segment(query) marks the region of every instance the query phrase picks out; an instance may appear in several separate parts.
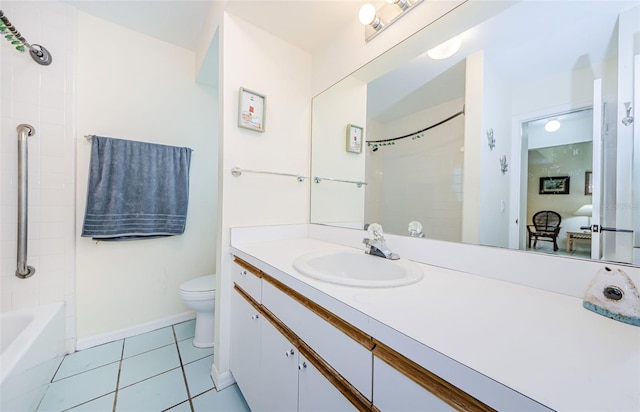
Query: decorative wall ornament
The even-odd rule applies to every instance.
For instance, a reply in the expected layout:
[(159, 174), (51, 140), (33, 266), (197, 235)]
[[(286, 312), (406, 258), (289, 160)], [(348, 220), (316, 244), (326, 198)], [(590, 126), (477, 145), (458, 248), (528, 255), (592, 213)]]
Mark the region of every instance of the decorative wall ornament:
[(352, 124), (348, 124), (346, 134), (346, 148), (347, 152), (358, 153), (362, 153), (363, 140), (364, 136), (363, 128)]
[(552, 195), (561, 194), (570, 194), (570, 176), (553, 176), (551, 177), (540, 177), (539, 194), (548, 194)]
[(265, 132), (266, 110), (266, 97), (263, 95), (241, 87), (239, 93), (238, 126), (247, 129), (259, 132)]
[(501, 172), (505, 175), (508, 170), (508, 166), (507, 159), (506, 155), (504, 155), (498, 160), (500, 160), (500, 164)]
[(488, 141), (488, 145), (491, 151), (496, 146), (495, 143), (494, 130), (491, 128), (486, 131)]

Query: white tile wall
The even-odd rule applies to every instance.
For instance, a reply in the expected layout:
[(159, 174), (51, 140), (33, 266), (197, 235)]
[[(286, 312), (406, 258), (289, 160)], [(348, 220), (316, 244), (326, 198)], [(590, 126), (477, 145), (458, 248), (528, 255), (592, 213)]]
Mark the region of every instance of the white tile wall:
[[(0, 0), (0, 8), (27, 40), (45, 46), (54, 57), (51, 66), (42, 66), (33, 61), (28, 53), (19, 53), (4, 39), (0, 45), (0, 130), (2, 138), (0, 142), (0, 271), (1, 311), (8, 311), (62, 301), (67, 301), (67, 342), (75, 340), (75, 301), (74, 194), (75, 176), (74, 113), (74, 86), (76, 67), (76, 9), (60, 2), (32, 2)], [(29, 161), (29, 194), (28, 263), (36, 268), (36, 273), (32, 278), (21, 280), (14, 276), (16, 265), (17, 186), (17, 126), (25, 122), (35, 128), (36, 134), (28, 139)]]

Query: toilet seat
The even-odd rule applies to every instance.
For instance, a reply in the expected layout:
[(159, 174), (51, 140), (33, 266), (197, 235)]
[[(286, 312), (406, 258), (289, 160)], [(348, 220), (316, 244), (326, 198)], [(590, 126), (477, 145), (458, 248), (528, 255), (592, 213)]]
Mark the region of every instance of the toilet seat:
[(180, 291), (189, 295), (194, 294), (202, 293), (203, 294), (210, 294), (215, 291), (215, 275), (205, 275), (183, 282), (180, 286)]

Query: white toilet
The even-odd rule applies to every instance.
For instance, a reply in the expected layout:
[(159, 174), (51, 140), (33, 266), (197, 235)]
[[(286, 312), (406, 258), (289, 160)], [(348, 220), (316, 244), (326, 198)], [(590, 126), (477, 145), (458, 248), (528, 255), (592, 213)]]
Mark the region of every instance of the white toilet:
[(196, 312), (196, 320), (195, 335), (193, 341), (193, 345), (197, 347), (214, 347), (214, 336), (215, 324), (214, 320), (215, 294), (215, 275), (205, 275), (183, 282), (180, 286), (180, 295), (185, 305)]

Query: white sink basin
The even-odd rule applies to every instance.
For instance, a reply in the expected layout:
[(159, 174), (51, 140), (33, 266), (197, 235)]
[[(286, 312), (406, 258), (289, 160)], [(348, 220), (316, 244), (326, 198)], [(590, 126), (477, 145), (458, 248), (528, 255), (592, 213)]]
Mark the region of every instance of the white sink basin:
[(362, 251), (327, 250), (305, 253), (294, 260), (293, 265), (296, 270), (305, 275), (321, 281), (338, 284), (365, 287), (388, 287), (412, 284), (422, 279), (423, 275), (421, 268), (417, 265), (404, 259), (392, 260), (366, 254)]

